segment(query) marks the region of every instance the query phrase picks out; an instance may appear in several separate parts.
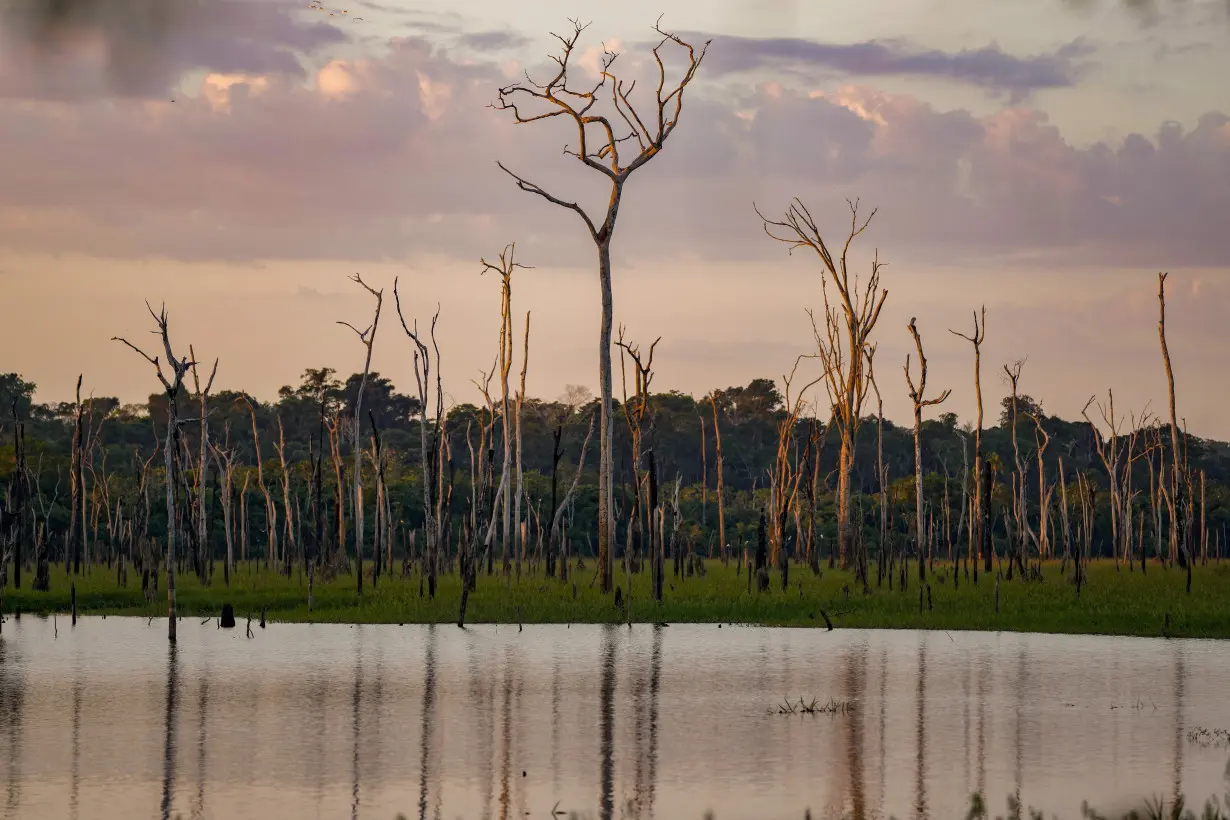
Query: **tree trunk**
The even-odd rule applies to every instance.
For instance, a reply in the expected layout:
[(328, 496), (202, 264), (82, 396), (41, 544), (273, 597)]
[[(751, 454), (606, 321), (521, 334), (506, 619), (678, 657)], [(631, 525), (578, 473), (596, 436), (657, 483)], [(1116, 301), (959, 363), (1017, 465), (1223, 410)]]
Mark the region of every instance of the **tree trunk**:
[[(602, 308), (599, 341), (599, 373), (601, 397), (600, 414), (600, 452), (598, 506), (598, 554), (600, 590), (604, 595), (612, 592), (614, 524), (613, 513), (613, 466), (612, 360), (611, 356), (613, 309), (610, 250), (610, 235), (608, 231), (598, 243), (598, 258)], [(621, 186), (615, 185), (612, 194), (612, 209), (616, 206)]]
[(168, 635), (170, 642), (174, 644), (177, 640), (176, 629), (177, 614), (176, 609), (176, 534), (177, 523), (175, 503), (174, 470), (174, 458), (178, 428), (178, 412), (175, 397), (171, 396), (168, 403), (168, 424), (164, 448), (165, 489), (167, 512), (167, 563), (168, 582), (167, 586), (168, 598)]
[(720, 549), (723, 562), (728, 561), (729, 557), (726, 537), (724, 499), (724, 478), (723, 457), (720, 428), (715, 397), (711, 397), (713, 416), (713, 426), (715, 438), (716, 461), (715, 465), (716, 473), (716, 486), (718, 510), (718, 522)]

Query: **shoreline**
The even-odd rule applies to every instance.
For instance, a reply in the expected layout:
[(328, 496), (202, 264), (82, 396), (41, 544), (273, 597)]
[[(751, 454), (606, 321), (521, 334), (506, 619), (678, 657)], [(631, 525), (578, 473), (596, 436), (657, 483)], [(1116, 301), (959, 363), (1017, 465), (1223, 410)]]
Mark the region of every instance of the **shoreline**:
[[(816, 577), (804, 567), (793, 567), (787, 589), (783, 593), (777, 572), (771, 574), (769, 591), (747, 593), (746, 575), (713, 560), (703, 576), (669, 579), (662, 603), (651, 601), (648, 575), (633, 576), (630, 621), (637, 624), (700, 624), (827, 629), (826, 615), (834, 628), (997, 632), (1144, 637), (1230, 639), (1230, 564), (1211, 564), (1195, 569), (1191, 596), (1184, 592), (1184, 572), (1157, 566), (1144, 575), (1102, 560), (1087, 567), (1089, 581), (1078, 600), (1074, 586), (1061, 574), (1058, 562), (1043, 565), (1043, 581), (965, 580), (963, 570), (954, 589), (951, 567), (936, 566), (923, 587), (911, 577), (905, 589), (872, 586), (870, 595), (857, 591), (851, 574), (826, 568)], [(307, 580), (246, 566), (236, 571), (228, 588), (217, 570), (212, 584), (204, 587), (192, 573), (177, 575), (177, 613), (182, 620), (216, 618), (229, 602), (241, 629), (250, 614), (255, 626), (263, 613), (268, 623), (392, 624), (457, 624), (461, 587), (456, 576), (441, 575), (436, 599), (419, 596), (419, 579), (382, 577), (373, 589), (368, 578), (361, 599), (351, 575), (314, 585), (312, 612), (307, 611)], [(469, 597), (466, 625), (625, 624), (629, 615), (589, 585), (526, 575), (520, 580), (481, 576)], [(167, 618), (165, 577), (152, 601), (147, 603), (138, 582), (119, 587), (113, 570), (102, 568), (71, 578), (60, 567), (53, 570), (51, 592), (4, 589), (1, 612), (8, 622), (16, 615), (71, 617), (74, 583), (78, 616)], [(622, 592), (626, 590), (627, 576), (616, 574)]]

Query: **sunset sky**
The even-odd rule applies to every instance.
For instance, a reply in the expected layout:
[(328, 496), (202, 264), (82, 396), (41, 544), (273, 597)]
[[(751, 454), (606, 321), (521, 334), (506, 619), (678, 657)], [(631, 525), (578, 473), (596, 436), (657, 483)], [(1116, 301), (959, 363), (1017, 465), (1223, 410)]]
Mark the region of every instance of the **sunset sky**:
[(270, 398), (308, 366), (361, 370), (363, 347), (337, 320), (367, 325), (373, 300), (347, 277), (357, 272), (387, 295), (373, 366), (408, 391), (413, 385), (409, 345), (391, 308), (395, 276), (409, 317), (425, 322), (440, 302), (445, 384), (455, 403), (480, 399), (470, 381), (497, 353), (499, 281), (479, 275), (479, 260), (516, 241), (518, 260), (535, 267), (514, 277), (515, 327), (533, 311), (528, 393), (553, 398), (572, 382), (597, 390), (598, 291), (593, 247), (575, 215), (515, 189), (496, 161), (589, 208), (605, 203), (603, 180), (560, 151), (576, 135), (561, 121), (519, 126), (487, 105), (524, 70), (541, 79), (570, 15), (591, 22), (576, 57), (578, 72), (593, 71), (602, 41), (621, 54), (615, 68), (631, 77), (647, 77), (654, 19), (690, 40), (713, 42), (664, 153), (630, 179), (614, 244), (616, 322), (645, 343), (659, 336), (655, 387), (694, 393), (781, 374), (814, 345), (805, 308), (821, 308), (820, 262), (767, 239), (752, 204), (776, 216), (798, 195), (812, 208), (833, 243), (845, 238), (848, 196), (879, 212), (854, 253), (863, 273), (878, 248), (889, 296), (875, 336), (886, 414), (905, 423), (910, 407), (901, 367), (912, 344), (905, 324), (915, 316), (930, 358), (930, 387), (954, 389), (945, 409), (972, 416), (972, 349), (947, 330), (971, 331), (973, 310), (987, 304), (983, 391), (994, 424), (1002, 364), (1027, 357), (1021, 387), (1054, 414), (1075, 419), (1090, 396), (1113, 388), (1119, 413), (1165, 412), (1165, 382), (1157, 338), (1157, 270), (1169, 270), (1169, 332), (1181, 414), (1194, 434), (1230, 439), (1230, 379), (1230, 4), (1222, 0), (1036, 0), (1010, 4), (985, 0), (762, 0), (470, 3), (340, 0), (334, 15), (282, 0), (183, 0), (159, 16), (142, 0), (116, 0), (50, 31), (36, 28), (19, 0), (0, 17), (0, 366), (37, 382), (41, 401), (68, 399), (80, 371), (94, 393), (140, 401), (158, 385), (149, 366), (109, 338), (151, 339), (144, 299), (168, 304), (176, 345), (221, 361), (217, 384)]

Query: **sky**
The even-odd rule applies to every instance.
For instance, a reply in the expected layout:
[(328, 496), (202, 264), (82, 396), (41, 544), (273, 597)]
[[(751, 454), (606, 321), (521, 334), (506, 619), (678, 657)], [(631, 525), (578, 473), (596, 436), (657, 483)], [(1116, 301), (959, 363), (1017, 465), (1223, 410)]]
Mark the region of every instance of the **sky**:
[[(575, 136), (560, 119), (520, 125), (492, 106), (499, 88), (525, 76), (545, 80), (570, 16), (589, 23), (573, 58), (579, 82), (592, 80), (603, 44), (620, 54), (614, 72), (639, 82), (632, 101), (652, 108), (654, 21), (709, 50), (687, 93), (679, 126), (658, 156), (630, 177), (613, 245), (615, 322), (644, 345), (659, 337), (654, 388), (695, 393), (782, 374), (815, 346), (806, 309), (822, 310), (821, 261), (768, 239), (752, 206), (779, 216), (797, 196), (814, 212), (828, 241), (840, 244), (849, 228), (848, 197), (876, 216), (851, 249), (851, 269), (865, 276), (877, 252), (888, 297), (874, 337), (886, 416), (905, 423), (911, 412), (902, 366), (913, 345), (906, 324), (915, 316), (929, 357), (929, 391), (953, 390), (943, 410), (973, 416), (972, 347), (948, 330), (972, 331), (973, 310), (987, 306), (983, 397), (993, 424), (1007, 363), (1025, 360), (1020, 386), (1050, 413), (1076, 419), (1091, 396), (1113, 390), (1118, 416), (1166, 415), (1166, 382), (1157, 339), (1157, 271), (1168, 270), (1168, 332), (1181, 414), (1193, 434), (1230, 439), (1230, 389), (1223, 366), (1230, 330), (1230, 4), (1222, 0), (1041, 0), (1011, 4), (969, 0), (560, 2), (342, 0), (322, 11), (297, 0), (81, 0), (77, 13), (50, 21), (37, 14), (44, 0), (13, 0), (0, 14), (0, 367), (37, 382), (41, 401), (67, 400), (81, 372), (87, 391), (138, 402), (159, 386), (150, 366), (110, 337), (153, 341), (144, 301), (167, 304), (175, 345), (219, 362), (217, 385), (271, 398), (309, 366), (360, 371), (365, 351), (343, 321), (366, 327), (374, 300), (348, 277), (356, 273), (387, 295), (372, 367), (413, 390), (412, 349), (393, 311), (394, 280), (408, 321), (428, 322), (438, 306), (445, 386), (453, 403), (480, 401), (472, 382), (498, 352), (500, 285), (478, 262), (517, 242), (513, 300), (518, 335), (532, 312), (528, 393), (553, 398), (573, 383), (597, 390), (598, 293), (595, 251), (578, 216), (518, 190), (495, 162), (597, 212), (608, 195), (602, 177), (561, 152)], [(673, 81), (683, 56), (668, 44), (662, 56)]]

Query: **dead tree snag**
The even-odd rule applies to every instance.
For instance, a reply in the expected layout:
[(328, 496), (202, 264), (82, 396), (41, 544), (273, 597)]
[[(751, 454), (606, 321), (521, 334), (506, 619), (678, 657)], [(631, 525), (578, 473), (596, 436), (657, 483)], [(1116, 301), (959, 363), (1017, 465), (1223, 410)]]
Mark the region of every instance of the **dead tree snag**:
[[(612, 343), (613, 304), (610, 251), (624, 186), (632, 174), (659, 154), (679, 122), (685, 89), (692, 81), (704, 57), (708, 42), (700, 50), (656, 24), (654, 30), (662, 37), (652, 52), (659, 73), (653, 116), (642, 116), (630, 101), (636, 83), (621, 80), (611, 71), (617, 55), (603, 47), (598, 82), (582, 88), (570, 87), (569, 80), (575, 78), (574, 49), (585, 27), (575, 20), (570, 35), (554, 35), (561, 44), (561, 53), (551, 57), (559, 68), (551, 79), (541, 84), (530, 79), (499, 89), (494, 109), (511, 112), (516, 123), (523, 124), (561, 117), (577, 130), (577, 146), (564, 152), (605, 177), (611, 191), (605, 214), (597, 221), (574, 201), (564, 200), (497, 163), (515, 182), (518, 188), (578, 214), (597, 248), (602, 314), (599, 336), (599, 372), (601, 399), (598, 522), (598, 555), (601, 592), (612, 592), (614, 524), (613, 494), (614, 472), (611, 347)], [(661, 50), (669, 43), (682, 47), (688, 55), (688, 64), (681, 79), (668, 92)], [(600, 93), (610, 101), (609, 114), (596, 112)], [(629, 160), (621, 155), (621, 146), (635, 142), (635, 155)], [(522, 100), (544, 109), (535, 113), (522, 113)], [(599, 133), (596, 140), (590, 139), (593, 131)]]
[(174, 459), (180, 427), (184, 424), (190, 423), (193, 419), (180, 419), (178, 415), (178, 398), (183, 385), (184, 377), (195, 364), (186, 357), (178, 358), (174, 355), (169, 337), (168, 318), (165, 304), (157, 314), (147, 302), (147, 307), (156, 324), (155, 334), (160, 336), (168, 367), (172, 370), (169, 379), (164, 372), (158, 356), (151, 357), (140, 348), (121, 337), (112, 337), (112, 341), (119, 341), (133, 350), (153, 366), (168, 400), (168, 413), (166, 437), (163, 445), (166, 475), (165, 484), (167, 511), (168, 628), (168, 636), (171, 643), (176, 643), (176, 524), (174, 483), (172, 479), (174, 472)]
[[(843, 567), (848, 567), (854, 542), (851, 514), (851, 486), (856, 440), (863, 405), (868, 389), (865, 349), (888, 292), (879, 287), (882, 264), (875, 255), (870, 274), (864, 285), (851, 275), (847, 259), (850, 246), (867, 228), (876, 211), (860, 221), (858, 200), (850, 202), (851, 224), (839, 257), (832, 255), (814, 219), (802, 201), (796, 198), (781, 221), (768, 219), (756, 208), (766, 234), (771, 238), (787, 244), (791, 252), (798, 248), (810, 248), (819, 257), (827, 274), (821, 278), (825, 312), (823, 333), (817, 325), (814, 314), (809, 313), (830, 399), (841, 440), (838, 471), (839, 482), (837, 504), (839, 556)], [(827, 286), (830, 281), (837, 290), (837, 306), (830, 303)]]
[(949, 397), (951, 390), (946, 388), (939, 397), (929, 400), (924, 398), (928, 368), (920, 336), (917, 330), (915, 318), (911, 318), (907, 327), (913, 338), (919, 359), (919, 380), (916, 386), (910, 372), (910, 358), (908, 353), (904, 370), (913, 406), (914, 426), (916, 516), (915, 523), (916, 548), (918, 552), (918, 569), (920, 582), (926, 582), (926, 557), (924, 547), (923, 508), (924, 491), (923, 487), (921, 437), (922, 408), (939, 405)]

